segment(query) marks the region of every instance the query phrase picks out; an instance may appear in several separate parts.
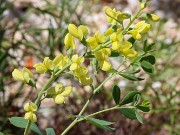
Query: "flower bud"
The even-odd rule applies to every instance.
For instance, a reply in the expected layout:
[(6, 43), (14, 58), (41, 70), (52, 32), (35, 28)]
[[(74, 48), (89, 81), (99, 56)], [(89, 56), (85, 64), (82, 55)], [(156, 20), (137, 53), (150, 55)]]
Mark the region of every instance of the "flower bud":
[(35, 68), (38, 73), (42, 74), (46, 72), (47, 72), (48, 69), (46, 68), (44, 64), (40, 63), (39, 64), (35, 64), (33, 67)]
[(148, 19), (152, 21), (156, 22), (160, 20), (160, 17), (154, 14), (147, 14)]
[(141, 9), (147, 8), (146, 7), (146, 3), (141, 3), (140, 5)]
[(72, 91), (72, 87), (70, 86), (66, 87), (65, 87), (64, 91), (61, 93), (61, 97), (62, 96), (66, 97), (69, 96)]
[(63, 97), (64, 96), (58, 95), (54, 98), (55, 103), (60, 104), (62, 104), (65, 100), (65, 98)]
[(74, 39), (72, 35), (68, 33), (65, 37), (64, 42), (66, 50), (67, 49), (72, 48), (74, 51), (76, 47), (75, 48), (75, 44)]

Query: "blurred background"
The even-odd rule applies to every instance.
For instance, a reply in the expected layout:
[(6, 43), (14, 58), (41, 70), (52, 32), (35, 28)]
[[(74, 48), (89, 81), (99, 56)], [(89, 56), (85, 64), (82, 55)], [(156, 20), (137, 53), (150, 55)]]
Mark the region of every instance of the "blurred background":
[[(24, 66), (30, 69), (35, 75), (38, 89), (42, 88), (44, 83), (48, 80), (49, 75), (38, 75), (34, 70), (32, 66), (36, 63), (41, 62), (45, 56), (52, 58), (60, 53), (65, 53), (63, 40), (67, 32), (67, 27), (69, 23), (73, 23), (77, 25), (83, 24), (87, 25), (92, 35), (98, 30), (103, 33), (108, 27), (105, 14), (103, 11), (103, 6), (109, 6), (128, 13), (134, 14), (139, 5), (138, 0), (13, 0), (0, 0), (0, 131), (6, 135), (18, 135), (23, 134), (23, 130), (15, 127), (11, 125), (8, 119), (13, 116), (24, 116), (23, 104), (28, 101), (34, 101), (37, 95), (36, 90), (25, 84), (18, 82), (13, 79), (11, 74), (14, 68), (22, 69)], [(115, 122), (114, 126), (117, 130), (114, 132), (108, 132), (97, 128), (84, 121), (76, 125), (69, 133), (71, 135), (135, 135), (180, 135), (180, 45), (180, 0), (151, 0), (148, 5), (145, 12), (157, 14), (161, 17), (161, 21), (152, 25), (153, 28), (147, 37), (149, 42), (155, 42), (155, 51), (151, 53), (156, 56), (155, 73), (151, 74), (140, 73), (140, 76), (147, 78), (143, 81), (139, 82), (134, 82), (119, 78), (115, 78), (105, 85), (101, 94), (97, 95), (86, 110), (85, 115), (110, 107), (114, 105), (111, 94), (111, 88), (115, 82), (121, 87), (123, 95), (129, 90), (137, 90), (142, 92), (152, 103), (152, 110), (148, 114), (143, 114), (144, 123), (142, 126), (137, 120), (132, 121), (126, 118), (117, 111), (113, 111), (98, 115), (97, 118)], [(38, 115), (38, 120), (37, 124), (42, 130), (48, 127), (53, 127), (58, 135), (73, 121), (67, 116), (73, 114), (78, 114), (85, 102), (89, 97), (91, 92), (89, 87), (83, 87), (79, 85), (78, 81), (70, 76), (66, 75), (56, 80), (56, 82), (61, 82), (74, 87), (73, 92), (64, 105), (55, 105), (52, 99), (47, 99), (42, 102)], [(104, 72), (100, 72), (98, 77), (95, 78), (96, 86), (108, 76)], [(137, 42), (136, 49), (142, 49), (143, 42)], [(82, 52), (83, 48), (79, 47), (77, 52)], [(89, 65), (88, 59), (85, 63)], [(32, 135), (36, 134), (31, 132)]]

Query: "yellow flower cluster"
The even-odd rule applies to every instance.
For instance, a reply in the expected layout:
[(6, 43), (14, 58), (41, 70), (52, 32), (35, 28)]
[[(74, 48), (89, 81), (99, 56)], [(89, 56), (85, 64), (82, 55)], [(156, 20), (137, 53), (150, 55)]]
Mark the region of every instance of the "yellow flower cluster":
[(72, 91), (72, 87), (70, 86), (65, 87), (64, 88), (63, 83), (58, 83), (53, 87), (52, 87), (47, 91), (47, 95), (53, 98), (55, 102), (55, 103), (60, 104), (64, 103), (65, 102), (65, 98), (69, 96)]
[(31, 102), (27, 103), (25, 103), (24, 108), (24, 109), (26, 112), (24, 118), (27, 120), (31, 120), (29, 121), (36, 122), (37, 120), (37, 118), (35, 112), (37, 111), (37, 107), (35, 103)]
[(77, 27), (73, 24), (69, 24), (68, 29), (69, 33), (65, 36), (64, 42), (66, 50), (67, 49), (72, 48), (73, 50), (76, 49), (74, 38), (74, 37), (79, 39), (81, 42), (83, 39), (83, 37), (88, 35), (89, 33), (87, 27), (83, 25), (81, 25), (78, 27)]
[(81, 66), (81, 65), (84, 61), (84, 57), (78, 57), (78, 55), (73, 55), (71, 60), (72, 62), (71, 66), (70, 67), (70, 71), (71, 69), (74, 73), (74, 76), (78, 78), (79, 82), (83, 85), (87, 85), (92, 84), (92, 77), (91, 79), (88, 75), (87, 77), (88, 70), (85, 66)]
[(150, 24), (148, 24), (144, 21), (142, 21), (138, 22), (135, 26), (134, 29), (129, 31), (129, 32), (133, 37), (133, 38), (137, 40), (141, 40), (142, 36), (140, 35), (148, 32), (150, 28)]
[(103, 34), (99, 34), (99, 32), (96, 32), (93, 37), (90, 37), (86, 39), (87, 44), (89, 45), (91, 50), (95, 49), (98, 45), (99, 47), (99, 44), (101, 44), (105, 42), (105, 36)]
[(49, 59), (49, 57), (45, 57), (43, 63), (35, 64), (34, 67), (38, 73), (42, 74), (50, 70), (51, 71), (55, 69), (57, 67), (58, 69), (62, 69), (68, 62), (69, 64), (69, 58), (66, 56), (62, 56), (64, 55), (60, 54), (57, 56), (52, 60)]
[(14, 71), (12, 73), (13, 78), (17, 80), (22, 82), (29, 83), (30, 79), (33, 78), (33, 75), (30, 70), (24, 67), (22, 71), (18, 70), (19, 69), (14, 69)]

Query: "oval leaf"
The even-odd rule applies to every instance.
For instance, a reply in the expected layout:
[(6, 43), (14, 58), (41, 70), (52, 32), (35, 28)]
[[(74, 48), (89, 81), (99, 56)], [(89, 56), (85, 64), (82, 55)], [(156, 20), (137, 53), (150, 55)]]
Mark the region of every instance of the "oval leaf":
[[(22, 128), (26, 128), (26, 126), (28, 122), (28, 120), (27, 120), (22, 117), (13, 117), (9, 118), (11, 124), (12, 124), (17, 127)], [(40, 135), (42, 135), (42, 133), (35, 123), (31, 123), (30, 129), (32, 130)]]
[(114, 131), (115, 129), (116, 128), (112, 128), (107, 125), (110, 125), (114, 123), (106, 121), (93, 118), (87, 117), (89, 118), (86, 118), (87, 121), (99, 128), (101, 128), (108, 131)]
[(138, 81), (145, 80), (143, 78), (139, 78), (132, 76), (131, 76), (128, 74), (122, 73), (118, 74), (129, 80), (134, 81)]
[(117, 105), (118, 105), (120, 101), (120, 97), (121, 93), (120, 88), (116, 85), (115, 85), (112, 90), (112, 95), (114, 100)]
[(136, 111), (135, 110), (135, 114), (138, 121), (142, 124), (144, 123), (142, 118), (140, 114)]
[(147, 55), (149, 56), (145, 56), (141, 58), (140, 63), (142, 61), (146, 61), (152, 64), (153, 66), (155, 64), (156, 60), (154, 56), (152, 55)]
[(142, 68), (145, 72), (152, 73), (154, 72), (154, 68), (153, 68), (152, 64), (144, 60), (140, 62)]
[(135, 109), (129, 108), (120, 108), (121, 113), (126, 117), (130, 119), (136, 119)]
[(134, 96), (138, 94), (139, 94), (141, 93), (136, 91), (132, 91), (128, 93), (124, 98), (121, 103), (121, 105), (127, 104), (133, 102)]
[(46, 134), (49, 135), (56, 135), (56, 134), (53, 128), (46, 128), (45, 131), (46, 129)]

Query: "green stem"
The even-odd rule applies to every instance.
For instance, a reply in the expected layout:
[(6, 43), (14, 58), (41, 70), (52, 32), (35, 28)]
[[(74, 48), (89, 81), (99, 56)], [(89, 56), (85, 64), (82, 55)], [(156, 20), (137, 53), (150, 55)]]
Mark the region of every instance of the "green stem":
[[(94, 90), (92, 94), (83, 107), (78, 115), (82, 115), (85, 110), (87, 107), (91, 99), (93, 98), (103, 85), (115, 75), (117, 74), (114, 73), (112, 74), (107, 78)], [(78, 124), (78, 118), (76, 118), (63, 132), (62, 134), (61, 132), (61, 135), (65, 135), (77, 122)]]
[(109, 40), (110, 41), (108, 41), (101, 46), (101, 45), (96, 48), (93, 50), (92, 49), (92, 53), (96, 52), (107, 46), (113, 42)]
[(25, 129), (24, 135), (28, 135), (29, 129), (31, 125), (31, 121), (29, 120)]
[[(71, 63), (67, 64), (66, 67), (65, 65), (63, 69), (59, 70), (56, 74), (51, 76), (51, 77), (44, 86), (39, 93), (37, 99), (36, 98), (35, 103), (38, 107), (40, 105), (41, 99), (44, 93), (44, 91), (46, 91), (54, 80), (63, 72), (65, 71), (63, 70), (66, 70), (69, 66), (70, 68)], [(24, 135), (28, 135), (29, 129), (30, 129), (31, 121), (29, 120), (24, 132)]]
[(114, 107), (102, 110), (95, 113), (93, 113), (84, 117), (84, 118), (79, 119), (78, 122), (82, 121), (92, 116), (97, 115), (101, 113), (107, 112), (108, 111), (115, 110), (120, 108), (122, 108), (118, 106), (114, 106)]

